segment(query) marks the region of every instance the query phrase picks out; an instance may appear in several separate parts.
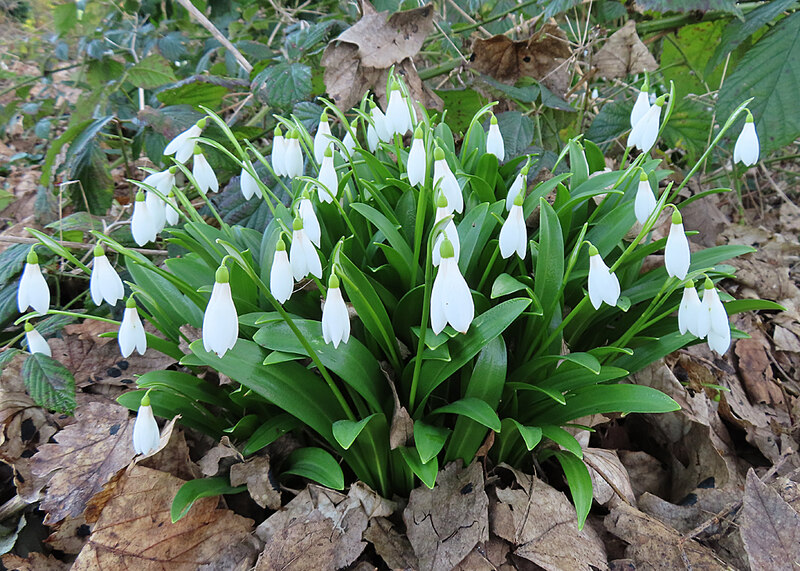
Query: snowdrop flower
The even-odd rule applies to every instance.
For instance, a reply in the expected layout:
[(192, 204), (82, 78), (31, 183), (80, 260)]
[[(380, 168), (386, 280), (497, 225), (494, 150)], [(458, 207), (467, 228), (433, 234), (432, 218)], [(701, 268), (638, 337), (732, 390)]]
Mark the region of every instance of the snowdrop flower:
[(19, 282), (17, 297), (18, 307), (20, 313), (24, 312), (29, 306), (39, 314), (44, 314), (49, 310), (50, 294), (49, 289), (38, 263), (38, 257), (32, 247), (27, 256), (26, 264)]
[(630, 118), (630, 123), (632, 129), (639, 121), (646, 114), (650, 107), (649, 88), (649, 78), (645, 75), (645, 81), (633, 107)]
[(293, 275), (292, 270), (283, 240), (279, 239), (276, 245), (276, 249), (273, 258), (270, 275), (270, 291), (279, 303), (283, 304), (290, 298), (293, 291)]
[(394, 81), (389, 97), (385, 115), (386, 120), (385, 122), (387, 133), (390, 139), (396, 134), (403, 135), (412, 128), (412, 122), (408, 107), (408, 103), (403, 95), (397, 82)]
[(392, 136), (387, 125), (387, 120), (385, 116), (378, 106), (374, 102), (370, 100), (370, 115), (372, 120), (368, 128), (367, 135), (369, 150), (374, 153), (380, 141), (387, 142), (391, 142)]
[(504, 141), (501, 133), (499, 129), (498, 122), (495, 116), (492, 114), (489, 130), (486, 141), (486, 152), (495, 156), (499, 161), (503, 161), (505, 155), (504, 146)]
[(141, 400), (134, 426), (133, 433), (133, 443), (134, 451), (138, 454), (148, 455), (158, 450), (160, 438), (160, 432), (153, 414), (148, 393), (145, 393)]
[(698, 319), (703, 311), (700, 299), (695, 288), (693, 280), (689, 280), (685, 285), (681, 301), (678, 312), (678, 321), (679, 331), (683, 336), (687, 331), (699, 338), (705, 337), (707, 331), (703, 333), (698, 327)]
[(332, 274), (329, 280), (328, 288), (322, 314), (322, 329), (324, 342), (332, 345), (337, 349), (340, 342), (347, 343), (350, 335), (350, 323), (348, 310), (339, 287), (339, 280), (336, 276)]
[(284, 174), (288, 177), (292, 178), (302, 176), (304, 171), (304, 161), (299, 139), (299, 134), (296, 130), (288, 133), (285, 143), (284, 166)]
[(50, 348), (43, 336), (38, 332), (30, 322), (26, 321), (24, 327), (28, 349), (31, 354), (38, 353), (51, 357), (52, 353)]
[(672, 222), (666, 244), (664, 257), (666, 268), (668, 275), (683, 280), (687, 275), (690, 263), (690, 250), (689, 245), (682, 222), (682, 217), (679, 211), (673, 207)]
[(286, 141), (279, 126), (275, 127), (271, 153), (271, 162), (274, 173), (278, 176), (286, 176), (285, 164), (286, 146)]
[(452, 244), (449, 240), (445, 239), (440, 246), (441, 262), (431, 292), (431, 326), (435, 334), (439, 334), (448, 322), (456, 330), (462, 333), (466, 333), (474, 317), (474, 304), (469, 287), (461, 273), (456, 260)]
[(407, 166), (408, 180), (410, 185), (415, 186), (424, 182), (427, 165), (427, 158), (422, 128), (418, 126), (415, 131), (412, 144), (408, 155)]
[(517, 196), (505, 222), (501, 229), (499, 237), (499, 244), (501, 255), (503, 259), (509, 258), (515, 251), (519, 258), (524, 260), (526, 255), (527, 245), (527, 230), (524, 218), (523, 207), (524, 198), (521, 192)]
[(759, 155), (759, 140), (755, 128), (753, 116), (748, 109), (745, 124), (735, 144), (733, 158), (734, 156), (734, 163), (740, 162), (746, 166), (752, 166), (758, 161)]
[(252, 164), (249, 160), (245, 162), (247, 168), (243, 167), (240, 176), (240, 189), (246, 201), (248, 200), (260, 193), (257, 179), (249, 171), (254, 170)]
[(164, 196), (168, 195), (169, 193), (175, 185), (177, 167), (174, 166), (164, 171), (149, 174), (142, 182), (156, 189)]
[(666, 99), (666, 95), (662, 95), (656, 101), (646, 112), (643, 116), (632, 129), (628, 137), (627, 146), (639, 148), (643, 153), (647, 153), (653, 146), (657, 138), (660, 125), (660, 117), (661, 111)]
[(510, 188), (506, 198), (506, 210), (510, 211), (517, 197), (523, 189), (524, 186), (527, 191), (527, 178), (529, 170), (528, 164), (526, 164), (517, 175)]
[(195, 149), (194, 154), (192, 174), (197, 184), (199, 192), (205, 195), (209, 190), (212, 192), (218, 192), (219, 186), (216, 175), (198, 145)]
[(191, 157), (194, 152), (196, 138), (200, 136), (206, 125), (207, 119), (203, 118), (190, 128), (176, 136), (166, 147), (163, 154), (168, 156), (174, 154), (176, 162), (185, 163)]
[(133, 298), (129, 297), (126, 303), (126, 307), (118, 334), (118, 342), (120, 347), (121, 355), (126, 358), (133, 353), (134, 348), (141, 356), (146, 352), (147, 346), (146, 335)]
[(333, 202), (338, 191), (338, 176), (334, 165), (332, 149), (328, 147), (325, 151), (318, 177), (318, 196), (320, 201), (328, 203)]
[(716, 289), (710, 279), (706, 278), (703, 295), (701, 316), (698, 321), (703, 320), (708, 325), (708, 346), (722, 356), (730, 346), (731, 339), (730, 334), (730, 327), (727, 314)]
[(152, 225), (156, 234), (160, 233), (163, 229), (166, 223), (166, 203), (154, 192), (150, 191), (146, 191), (145, 196), (145, 201)]
[(448, 207), (453, 211), (461, 213), (464, 207), (462, 191), (445, 158), (444, 151), (437, 146), (434, 152), (434, 172), (433, 181), (434, 187), (440, 183), (439, 187), (447, 199)]
[(227, 351), (233, 348), (238, 338), (238, 317), (232, 297), (228, 269), (223, 265), (218, 268), (215, 275), (215, 280), (210, 299), (205, 311), (202, 328), (202, 338), (205, 351), (216, 353), (219, 358), (223, 357)]
[(305, 195), (298, 203), (298, 213), (302, 220), (305, 232), (311, 242), (318, 248), (320, 247), (321, 231), (319, 222), (314, 210), (311, 200)]
[(309, 273), (318, 278), (322, 277), (321, 261), (317, 252), (305, 231), (303, 227), (303, 221), (299, 218), (295, 218), (293, 225), (292, 241), (290, 246), (289, 259), (295, 281), (299, 281), (307, 276)]
[(328, 117), (327, 112), (323, 111), (320, 117), (318, 128), (314, 138), (314, 156), (317, 163), (321, 163), (326, 149), (330, 146), (332, 137), (330, 127), (328, 123)]
[[(353, 155), (356, 148), (356, 142), (353, 135), (348, 129), (342, 142), (342, 145), (347, 154), (348, 158), (352, 158)], [(351, 126), (354, 134), (357, 127), (355, 121)]]
[(174, 192), (170, 191), (167, 199), (167, 203), (165, 206), (165, 222), (170, 225), (176, 225), (179, 219), (179, 214), (177, 202)]
[(145, 199), (145, 194), (140, 190), (136, 195), (133, 213), (131, 219), (131, 232), (134, 240), (139, 246), (143, 246), (149, 242), (155, 240), (157, 235), (156, 229), (146, 204)]
[(110, 263), (106, 256), (102, 246), (97, 245), (94, 250), (94, 258), (92, 271), (90, 279), (90, 291), (93, 302), (99, 306), (104, 300), (113, 306), (124, 296), (124, 289), (122, 281)]
[(636, 193), (634, 206), (636, 218), (640, 224), (644, 224), (655, 209), (657, 205), (657, 201), (649, 183), (647, 174), (642, 170), (640, 177), (640, 181)]
[(616, 305), (620, 295), (620, 286), (616, 275), (610, 271), (603, 261), (596, 247), (592, 245), (589, 246), (590, 266), (588, 280), (588, 286), (590, 301), (595, 309), (599, 309), (603, 302), (613, 307)]
[[(451, 217), (450, 221), (446, 224), (444, 230), (436, 237), (433, 248), (432, 257), (432, 263), (434, 267), (439, 267), (441, 260), (441, 246), (446, 236), (452, 245), (454, 259), (458, 262), (460, 251), (460, 241), (457, 229)], [(446, 197), (440, 193), (437, 203), (436, 215), (434, 225), (438, 224), (441, 220), (451, 216), (452, 212), (448, 207), (448, 203)]]

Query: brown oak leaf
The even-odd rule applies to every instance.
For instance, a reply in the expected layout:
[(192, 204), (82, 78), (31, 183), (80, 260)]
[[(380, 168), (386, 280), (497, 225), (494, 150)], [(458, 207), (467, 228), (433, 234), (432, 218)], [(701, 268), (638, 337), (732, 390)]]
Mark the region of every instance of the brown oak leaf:
[(637, 34), (635, 20), (629, 20), (624, 26), (611, 35), (596, 55), (595, 64), (599, 74), (608, 79), (623, 78), (630, 74), (636, 74), (658, 69), (658, 64), (653, 56)]

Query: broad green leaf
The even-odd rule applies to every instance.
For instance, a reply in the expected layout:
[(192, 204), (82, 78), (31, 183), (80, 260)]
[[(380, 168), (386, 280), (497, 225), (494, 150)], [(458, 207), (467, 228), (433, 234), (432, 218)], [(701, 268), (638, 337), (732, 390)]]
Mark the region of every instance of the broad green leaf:
[(739, 12), (735, 0), (638, 0), (638, 5), (645, 10), (651, 10), (662, 13), (671, 12), (692, 12), (697, 11), (701, 12), (716, 11), (735, 13)]
[(539, 97), (540, 93), (539, 84), (534, 84), (517, 87), (499, 82), (490, 76), (481, 74), (480, 79), (481, 83), (485, 83), (489, 87), (489, 91), (494, 94), (498, 94), (502, 97), (513, 99), (523, 103), (535, 103)]
[(272, 443), (284, 434), (302, 426), (302, 422), (298, 419), (286, 413), (281, 413), (269, 419), (253, 432), (241, 453), (245, 456), (255, 453)]
[(438, 462), (436, 456), (426, 463), (422, 463), (417, 449), (413, 447), (399, 447), (398, 449), (402, 458), (412, 471), (429, 489), (433, 489), (438, 472)]
[(544, 425), (540, 427), (543, 435), (564, 448), (579, 458), (583, 458), (583, 453), (580, 445), (574, 436), (559, 426), (548, 425)]
[(152, 89), (163, 85), (177, 81), (176, 77), (169, 62), (162, 56), (158, 54), (151, 54), (137, 63), (128, 70), (128, 80), (136, 87), (148, 89)]
[(561, 226), (558, 216), (546, 199), (540, 198), (540, 207), (539, 250), (536, 266), (534, 286), (534, 292), (541, 304), (544, 312), (543, 319), (545, 324), (549, 324), (559, 298), (564, 269), (564, 243)]
[(90, 124), (76, 136), (67, 151), (65, 159), (66, 166), (69, 172), (69, 179), (74, 182), (65, 187), (75, 208), (79, 210), (87, 210), (93, 214), (104, 215), (111, 203), (113, 195), (113, 184), (109, 174), (105, 155), (100, 145), (99, 134), (114, 117), (107, 116), (96, 120)]
[(513, 419), (510, 419), (514, 426), (515, 426), (522, 437), (528, 451), (533, 450), (538, 445), (542, 438), (543, 434), (541, 427), (533, 427), (525, 426)]
[[(726, 79), (720, 89), (716, 116), (724, 119), (747, 98), (755, 98), (748, 106), (755, 118), (762, 156), (794, 141), (800, 134), (800, 115), (796, 111), (797, 88), (800, 78), (800, 12), (796, 12), (774, 25), (742, 58), (735, 69)], [(731, 139), (739, 134), (733, 131)]]
[(346, 450), (350, 448), (356, 439), (370, 421), (380, 413), (375, 413), (359, 421), (344, 420), (340, 420), (334, 423), (332, 427), (333, 436), (342, 447)]
[(599, 145), (601, 149), (607, 149), (612, 141), (630, 129), (630, 116), (633, 106), (633, 101), (615, 101), (605, 103), (593, 120), (589, 128), (586, 132), (585, 137)]
[[(217, 440), (223, 436), (226, 425), (223, 419), (209, 412), (203, 405), (177, 393), (160, 390), (154, 390), (150, 392), (151, 405), (155, 416), (170, 419), (177, 415), (181, 416), (180, 423), (208, 435)], [(117, 402), (134, 412), (138, 411), (141, 400), (147, 390), (143, 389), (125, 392), (117, 398)]]
[(429, 425), (418, 420), (414, 422), (414, 442), (421, 461), (424, 465), (437, 456), (444, 446), (452, 430), (446, 428)]
[(486, 99), (474, 90), (470, 89), (462, 89), (460, 90), (435, 90), (436, 94), (441, 97), (444, 103), (444, 108), (448, 110), (445, 116), (445, 120), (454, 133), (462, 133), (466, 131), (475, 113), (488, 102)]
[(537, 370), (552, 363), (560, 361), (570, 362), (585, 368), (594, 373), (599, 374), (601, 370), (601, 365), (597, 358), (589, 353), (577, 352), (564, 355), (545, 355), (534, 359), (524, 366), (527, 371), (532, 372)]
[(518, 111), (510, 111), (497, 114), (498, 127), (503, 135), (506, 157), (510, 159), (523, 154), (528, 147), (532, 144), (534, 135), (534, 123), (532, 119)]
[(225, 391), (207, 381), (183, 372), (164, 370), (156, 370), (144, 374), (137, 379), (137, 386), (144, 388), (158, 388), (175, 392), (193, 400), (215, 405), (228, 407), (232, 405)]
[(775, 311), (786, 311), (786, 308), (777, 303), (768, 300), (754, 299), (744, 299), (740, 300), (735, 300), (724, 304), (725, 309), (729, 316), (734, 314), (752, 311), (766, 310)]
[(362, 203), (354, 203), (351, 208), (363, 216), (379, 229), (388, 241), (391, 246), (399, 255), (404, 265), (400, 267), (395, 267), (400, 274), (402, 279), (407, 282), (410, 278), (411, 269), (414, 264), (413, 253), (410, 247), (394, 225), (382, 214), (370, 206)]
[(553, 455), (558, 459), (564, 471), (571, 494), (576, 510), (578, 521), (578, 528), (582, 529), (592, 504), (593, 496), (593, 490), (591, 476), (584, 462), (577, 456), (568, 452), (557, 451), (553, 451)]
[(74, 28), (77, 23), (77, 4), (73, 2), (69, 1), (62, 4), (57, 5), (53, 7), (53, 22), (56, 33), (60, 35), (64, 35), (70, 32)]
[(186, 515), (196, 500), (206, 497), (217, 496), (225, 494), (234, 494), (242, 492), (246, 490), (247, 486), (231, 487), (227, 477), (216, 477), (212, 478), (207, 478), (191, 480), (183, 484), (176, 494), (171, 507), (170, 513), (172, 523), (175, 523)]
[(25, 361), (22, 368), (22, 379), (32, 399), (41, 407), (58, 412), (71, 415), (74, 411), (76, 406), (75, 385), (75, 380), (71, 372), (59, 362), (41, 353), (33, 353)]
[(705, 151), (712, 117), (711, 111), (705, 106), (690, 99), (681, 99), (676, 104), (669, 121), (664, 127), (662, 134), (664, 142), (672, 149), (685, 149), (688, 153), (688, 161), (694, 161)]
[(520, 291), (527, 290), (527, 285), (508, 274), (503, 273), (496, 278), (492, 286), (490, 298), (494, 299)]
[(195, 82), (162, 91), (157, 94), (157, 99), (166, 105), (177, 105), (181, 104), (192, 105), (196, 107), (201, 105), (212, 108), (218, 108), (220, 105), (224, 96), (228, 93), (228, 89), (223, 86), (205, 82)]
[(270, 105), (283, 109), (290, 109), (295, 103), (307, 99), (312, 90), (311, 75), (311, 68), (305, 64), (297, 63), (278, 63), (269, 66), (255, 77), (253, 81), (253, 90), (258, 98)]
[(494, 408), (485, 401), (478, 398), (468, 397), (438, 408), (431, 412), (432, 415), (437, 414), (451, 413), (461, 415), (471, 419), (497, 432), (501, 431), (501, 425), (500, 420)]
[(344, 475), (340, 466), (334, 457), (328, 452), (320, 448), (312, 447), (298, 449), (291, 453), (285, 463), (281, 474), (292, 474), (307, 478), (324, 486), (337, 490), (344, 490)]
[(570, 165), (570, 169), (572, 173), (571, 181), (571, 185), (576, 188), (589, 179), (589, 168), (583, 148), (578, 141), (571, 139), (568, 143)]
[(718, 44), (724, 25), (722, 20), (680, 26), (663, 45), (661, 57), (661, 66), (665, 82), (668, 86), (670, 81), (674, 81), (677, 101), (681, 101), (690, 93), (701, 95), (719, 88), (723, 70), (713, 70), (708, 74), (704, 73), (708, 62)]

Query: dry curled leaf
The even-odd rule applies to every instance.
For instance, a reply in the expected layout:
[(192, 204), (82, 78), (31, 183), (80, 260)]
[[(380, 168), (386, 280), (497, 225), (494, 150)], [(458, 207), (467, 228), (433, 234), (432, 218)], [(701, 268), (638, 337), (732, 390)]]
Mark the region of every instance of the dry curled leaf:
[(213, 561), (230, 546), (247, 541), (253, 522), (228, 510), (217, 508), (219, 501), (216, 497), (202, 498), (196, 501), (185, 517), (175, 523), (171, 523), (170, 510), (174, 497), (184, 481), (165, 473), (135, 465), (130, 471), (124, 474), (96, 524), (91, 536), (72, 567), (72, 571), (90, 571), (132, 569), (143, 571), (170, 569), (170, 571), (195, 571), (199, 566)]
[(472, 48), (473, 53), (470, 59), (470, 66), (477, 71), (491, 76), (500, 81), (513, 83), (522, 77), (532, 77), (561, 97), (569, 90), (570, 74), (566, 63), (571, 54), (568, 42), (563, 31), (555, 23), (548, 23), (527, 40), (515, 41), (502, 34), (486, 39), (475, 39)]
[(769, 345), (763, 333), (753, 331), (751, 339), (739, 339), (734, 346), (734, 350), (738, 358), (738, 367), (744, 387), (745, 387), (752, 403), (776, 405), (782, 405), (784, 401), (781, 390), (774, 381), (772, 366), (767, 353)]
[(584, 453), (584, 460), (588, 467), (592, 481), (595, 500), (602, 505), (609, 503), (611, 508), (619, 501), (625, 501), (635, 505), (636, 501), (627, 470), (618, 457), (615, 451), (598, 448), (585, 448)]
[(477, 462), (462, 470), (460, 462), (452, 462), (439, 472), (434, 489), (420, 487), (411, 492), (408, 505), (403, 514), (409, 540), (419, 560), (419, 570), (430, 571), (452, 568), (465, 558), (478, 542), (488, 541), (488, 499), (484, 487), (483, 467)]
[(51, 555), (47, 556), (41, 553), (33, 552), (24, 558), (11, 554), (6, 554), (2, 556), (2, 562), (6, 569), (14, 571), (66, 571), (71, 568), (68, 563), (57, 559)]
[(252, 499), (260, 506), (275, 510), (279, 509), (281, 505), (281, 494), (270, 468), (270, 456), (255, 456), (242, 463), (233, 464), (230, 469), (230, 484), (235, 487), (245, 484)]
[(416, 569), (418, 565), (417, 558), (407, 537), (395, 530), (392, 523), (387, 518), (380, 517), (371, 519), (363, 537), (372, 544), (375, 550), (390, 569)]
[(135, 455), (132, 442), (133, 421), (126, 408), (108, 403), (92, 402), (78, 408), (75, 413), (76, 421), (55, 435), (56, 443), (45, 443), (33, 458), (32, 471), (36, 477), (45, 477), (52, 473), (41, 507), (47, 514), (45, 522), (57, 522), (67, 516), (75, 517), (81, 514), (89, 501), (121, 469), (128, 465)]
[(232, 464), (230, 460), (224, 460), (232, 458), (243, 462), (243, 457), (239, 451), (231, 444), (229, 437), (223, 436), (219, 444), (209, 450), (198, 463), (202, 474), (206, 476), (214, 476), (218, 474), (222, 468)]
[(634, 20), (629, 20), (626, 24), (610, 36), (604, 45), (596, 55), (595, 62), (599, 75), (608, 79), (623, 78), (630, 74), (636, 74), (658, 69), (658, 65), (655, 59), (646, 46), (639, 37), (636, 31), (636, 25)]

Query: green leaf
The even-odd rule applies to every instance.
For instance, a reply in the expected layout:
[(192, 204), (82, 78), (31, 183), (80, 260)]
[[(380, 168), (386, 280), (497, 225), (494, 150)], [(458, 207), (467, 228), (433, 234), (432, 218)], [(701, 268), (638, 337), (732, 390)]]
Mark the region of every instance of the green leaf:
[(484, 97), (472, 89), (462, 89), (460, 90), (435, 90), (436, 94), (441, 97), (444, 103), (444, 108), (448, 110), (445, 116), (445, 121), (455, 133), (462, 133), (466, 131), (470, 124), (475, 113), (488, 102)]
[[(179, 394), (162, 390), (156, 390), (150, 392), (151, 404), (155, 416), (166, 418), (172, 418), (177, 415), (181, 415), (181, 424), (193, 428), (218, 440), (223, 436), (226, 424), (221, 417), (216, 416), (210, 412), (201, 404)], [(117, 398), (117, 402), (132, 411), (138, 411), (141, 400), (147, 390), (143, 389), (125, 392)]]
[(731, 13), (739, 13), (735, 0), (637, 0), (637, 4), (642, 8), (646, 10), (651, 10), (662, 13), (671, 12), (691, 12), (698, 11), (702, 12), (715, 11), (719, 11)]
[(380, 413), (375, 413), (359, 421), (344, 420), (340, 420), (334, 423), (332, 427), (333, 436), (342, 447), (346, 450), (350, 448), (358, 436), (367, 425), (372, 418), (377, 416)]
[(308, 98), (311, 92), (311, 67), (298, 63), (279, 63), (269, 66), (256, 76), (251, 87), (258, 98), (270, 105), (283, 109), (289, 109), (296, 103)]
[(449, 413), (461, 415), (469, 418), (497, 432), (501, 431), (501, 424), (496, 412), (487, 402), (478, 398), (471, 397), (467, 397), (436, 409), (429, 414), (438, 414)]
[(157, 94), (157, 99), (166, 105), (174, 105), (185, 104), (197, 107), (201, 105), (212, 108), (218, 108), (220, 105), (224, 96), (228, 93), (228, 89), (221, 85), (216, 85), (204, 82), (197, 82), (162, 91)]
[(682, 26), (663, 43), (661, 59), (661, 67), (666, 85), (672, 80), (675, 85), (676, 102), (680, 102), (690, 93), (701, 95), (718, 89), (722, 75), (722, 70), (713, 71), (708, 75), (705, 71), (708, 61), (719, 41), (725, 23), (719, 20)]
[(128, 80), (136, 87), (140, 88), (151, 89), (170, 83), (176, 82), (177, 79), (169, 62), (162, 56), (158, 54), (151, 54), (133, 66), (128, 71)]
[(522, 437), (528, 451), (533, 450), (538, 445), (542, 438), (543, 432), (540, 427), (533, 427), (525, 426), (513, 419), (510, 419), (514, 426), (515, 426)]
[(768, 300), (754, 299), (742, 299), (725, 303), (724, 306), (726, 311), (729, 316), (734, 314), (752, 311), (766, 310), (775, 311), (786, 311), (786, 308), (777, 303)]
[(196, 500), (206, 497), (217, 496), (224, 494), (234, 494), (242, 492), (246, 490), (247, 486), (231, 487), (227, 477), (216, 477), (212, 478), (207, 478), (191, 480), (183, 484), (176, 494), (171, 507), (170, 513), (172, 523), (175, 523), (186, 515)]
[(37, 405), (47, 409), (66, 414), (72, 414), (76, 406), (75, 381), (71, 372), (59, 362), (41, 353), (34, 353), (25, 360), (22, 370), (23, 381), (31, 397)]
[(206, 381), (189, 374), (177, 371), (158, 370), (146, 373), (137, 379), (137, 386), (144, 388), (158, 388), (175, 392), (192, 400), (214, 405), (229, 407), (234, 405), (230, 401), (226, 392)]
[(324, 486), (337, 490), (344, 490), (344, 475), (340, 466), (334, 457), (328, 452), (320, 448), (312, 447), (298, 449), (291, 453), (287, 459), (281, 474), (291, 474), (307, 478)]
[(503, 136), (505, 147), (506, 158), (509, 159), (519, 156), (530, 146), (533, 141), (534, 131), (534, 123), (532, 119), (518, 111), (508, 111), (497, 115), (498, 126)]
[(568, 432), (564, 429), (558, 426), (549, 425), (545, 425), (540, 427), (543, 435), (564, 448), (579, 458), (583, 458), (583, 453), (580, 445), (573, 435)]
[(496, 278), (492, 286), (490, 298), (493, 299), (521, 291), (526, 290), (528, 286), (505, 272)]
[(540, 209), (539, 252), (536, 267), (534, 285), (534, 292), (543, 307), (543, 319), (545, 324), (549, 325), (559, 299), (564, 269), (564, 243), (561, 226), (558, 216), (551, 205), (544, 198), (540, 198)]
[(414, 264), (413, 255), (413, 251), (392, 222), (381, 213), (367, 204), (359, 203), (353, 203), (351, 207), (378, 228), (378, 229), (388, 241), (394, 251), (398, 253), (403, 263), (400, 267), (394, 266), (404, 281), (409, 282), (411, 270)]
[(88, 209), (92, 214), (104, 215), (111, 203), (113, 195), (113, 185), (109, 174), (105, 156), (98, 139), (99, 134), (114, 117), (107, 116), (96, 120), (89, 124), (75, 137), (66, 154), (65, 160), (69, 179), (74, 182), (65, 186), (74, 207), (78, 210)]
[(748, 106), (755, 118), (762, 154), (766, 154), (794, 141), (800, 134), (800, 115), (796, 111), (797, 86), (800, 82), (800, 12), (796, 12), (781, 21), (766, 33), (742, 58), (720, 89), (716, 116), (724, 120), (744, 99), (755, 98)]
[(243, 456), (248, 456), (264, 448), (276, 440), (284, 434), (302, 426), (302, 422), (298, 419), (286, 413), (281, 413), (271, 418), (254, 431), (242, 451)]
[(535, 84), (517, 87), (499, 82), (490, 76), (481, 74), (480, 79), (488, 85), (491, 92), (498, 93), (506, 98), (514, 99), (524, 103), (533, 103), (539, 98), (540, 92), (539, 85)]
[(451, 432), (450, 429), (446, 428), (429, 425), (418, 420), (414, 422), (414, 441), (421, 461), (424, 465), (437, 456), (444, 446), (447, 439)]
[(77, 3), (70, 1), (53, 7), (53, 18), (55, 31), (60, 35), (68, 34), (74, 28), (77, 23)]
[(692, 162), (705, 151), (707, 139), (712, 117), (711, 112), (699, 102), (688, 99), (682, 99), (677, 102), (669, 121), (664, 127), (662, 134), (665, 143), (673, 149), (685, 149), (688, 153), (688, 161)]
[(581, 529), (584, 525), (593, 500), (593, 490), (591, 476), (584, 462), (578, 457), (568, 452), (554, 451), (553, 454), (559, 461), (564, 471), (576, 510), (578, 521), (578, 528)]
[(630, 116), (633, 106), (633, 102), (626, 101), (618, 102), (615, 101), (604, 104), (600, 111), (595, 117), (585, 135), (586, 138), (596, 143), (603, 149), (607, 149), (612, 141), (630, 129)]
[(433, 489), (438, 472), (438, 462), (435, 456), (429, 462), (425, 463), (421, 462), (419, 454), (415, 447), (399, 447), (398, 449), (403, 459), (412, 471), (429, 489)]

